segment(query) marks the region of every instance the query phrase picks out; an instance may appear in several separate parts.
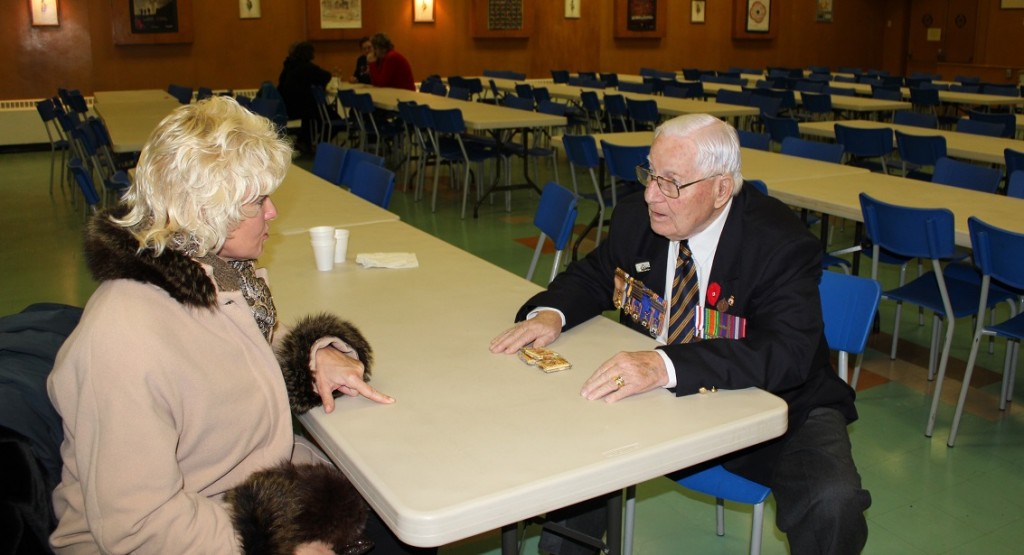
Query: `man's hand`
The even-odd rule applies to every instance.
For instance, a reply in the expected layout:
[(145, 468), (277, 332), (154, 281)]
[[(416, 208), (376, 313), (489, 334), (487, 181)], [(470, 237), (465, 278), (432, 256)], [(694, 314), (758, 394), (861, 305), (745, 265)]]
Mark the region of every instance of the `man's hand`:
[(668, 375), (662, 357), (654, 351), (645, 351), (641, 352), (620, 352), (601, 365), (585, 383), (580, 394), (589, 400), (602, 399), (609, 403), (634, 395), (646, 392), (664, 386), (668, 383)]
[(534, 318), (522, 321), (503, 332), (492, 340), (489, 348), (492, 353), (514, 354), (523, 347), (532, 343), (536, 347), (544, 347), (554, 342), (560, 335), (562, 325), (560, 313), (552, 310), (541, 310)]

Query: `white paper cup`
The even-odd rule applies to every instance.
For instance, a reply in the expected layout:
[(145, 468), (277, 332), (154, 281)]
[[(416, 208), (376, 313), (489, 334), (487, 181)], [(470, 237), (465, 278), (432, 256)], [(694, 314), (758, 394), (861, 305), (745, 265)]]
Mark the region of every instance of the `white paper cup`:
[(312, 240), (322, 239), (325, 240), (334, 240), (335, 228), (331, 226), (318, 226), (310, 228), (309, 232)]
[(343, 229), (337, 229), (335, 232), (335, 236), (336, 242), (334, 254), (334, 263), (344, 263), (346, 259), (349, 234), (349, 230)]
[(311, 244), (314, 252), (316, 266), (319, 271), (328, 271), (333, 270), (335, 245), (336, 241), (332, 238), (328, 240), (320, 239), (311, 240)]

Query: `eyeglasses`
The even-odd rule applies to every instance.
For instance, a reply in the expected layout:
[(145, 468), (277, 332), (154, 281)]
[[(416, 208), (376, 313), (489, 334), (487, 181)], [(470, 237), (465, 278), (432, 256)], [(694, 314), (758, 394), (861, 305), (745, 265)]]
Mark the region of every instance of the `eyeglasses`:
[(677, 181), (667, 177), (656, 175), (649, 169), (639, 165), (636, 168), (636, 174), (639, 182), (646, 188), (652, 180), (656, 181), (659, 188), (666, 197), (672, 199), (678, 198), (681, 190), (706, 180), (725, 175), (721, 173), (708, 176), (689, 182), (681, 184)]

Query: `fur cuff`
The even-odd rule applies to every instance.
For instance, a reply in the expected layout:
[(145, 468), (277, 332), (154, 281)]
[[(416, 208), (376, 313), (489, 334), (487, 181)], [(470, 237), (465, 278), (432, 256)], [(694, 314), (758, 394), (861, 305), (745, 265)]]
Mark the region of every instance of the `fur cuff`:
[(297, 465), (287, 461), (276, 467), (255, 473), (243, 483), (227, 492), (225, 499), (230, 508), (234, 527), (240, 538), (244, 554), (293, 554), (297, 546), (307, 542), (321, 541), (331, 546), (335, 552), (355, 554), (368, 552), (374, 544), (363, 536), (367, 514), (366, 504), (352, 485), (340, 471), (328, 465), (320, 464)]
[(322, 404), (321, 398), (311, 389), (314, 382), (310, 366), (310, 349), (316, 341), (324, 337), (336, 337), (352, 348), (364, 366), (364, 380), (369, 382), (373, 357), (371, 348), (368, 342), (353, 324), (326, 313), (307, 317), (300, 321), (283, 340), (278, 348), (277, 355), (284, 376), (292, 411), (300, 415), (314, 407)]

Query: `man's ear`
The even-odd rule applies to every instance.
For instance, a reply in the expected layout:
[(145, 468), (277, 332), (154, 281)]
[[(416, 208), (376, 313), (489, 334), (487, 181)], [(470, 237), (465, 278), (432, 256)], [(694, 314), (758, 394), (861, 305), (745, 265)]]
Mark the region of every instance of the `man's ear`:
[(732, 195), (735, 185), (734, 179), (731, 174), (725, 174), (715, 181), (714, 188), (714, 205), (716, 209), (723, 207), (728, 202)]

